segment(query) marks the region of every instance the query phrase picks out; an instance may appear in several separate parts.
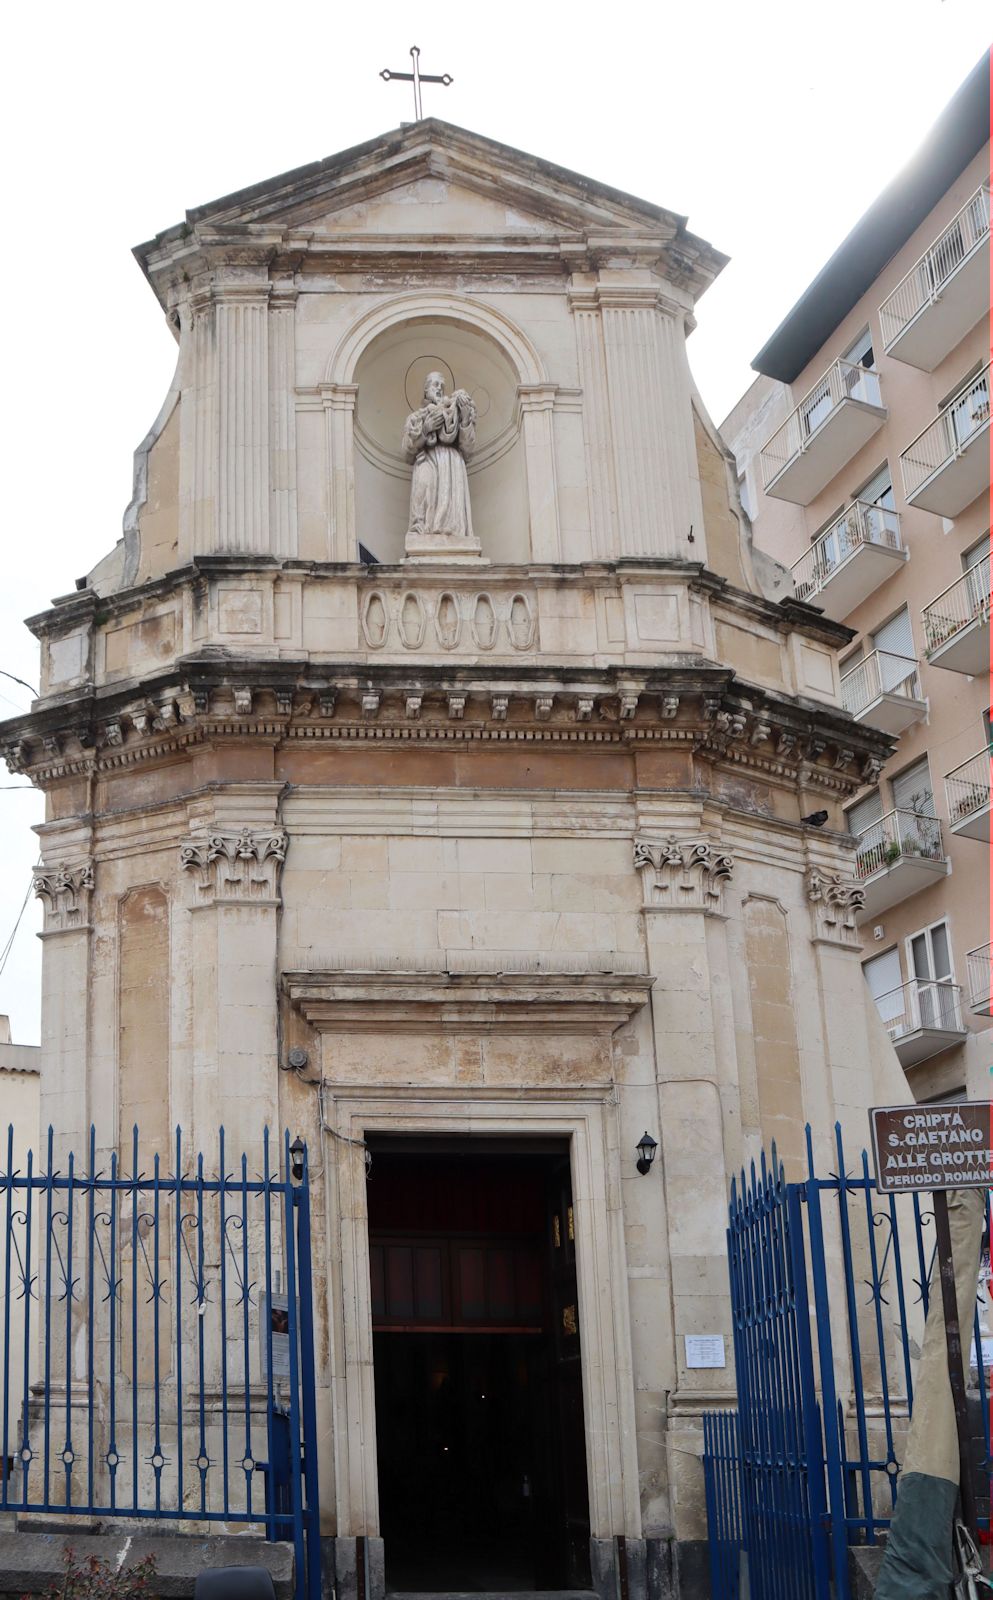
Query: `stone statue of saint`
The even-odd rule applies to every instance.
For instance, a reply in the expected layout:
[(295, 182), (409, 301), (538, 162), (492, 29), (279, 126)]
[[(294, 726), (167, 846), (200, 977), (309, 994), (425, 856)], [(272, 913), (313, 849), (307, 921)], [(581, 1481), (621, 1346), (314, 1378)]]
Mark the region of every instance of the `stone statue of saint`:
[(472, 527), (466, 460), (475, 445), (476, 406), (467, 392), (459, 388), (447, 398), (442, 376), (434, 371), (426, 377), (423, 393), (425, 404), (407, 418), (401, 443), (405, 457), (413, 462), (408, 538), (456, 538), (475, 542)]

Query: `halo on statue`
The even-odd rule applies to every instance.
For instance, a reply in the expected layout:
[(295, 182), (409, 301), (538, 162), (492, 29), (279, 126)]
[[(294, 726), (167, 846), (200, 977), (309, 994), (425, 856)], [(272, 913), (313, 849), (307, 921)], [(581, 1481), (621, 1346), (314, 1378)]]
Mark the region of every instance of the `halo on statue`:
[(407, 369), (404, 382), (404, 390), (409, 412), (413, 413), (421, 408), (424, 403), (423, 389), (428, 373), (440, 372), (445, 381), (446, 393), (452, 394), (457, 387), (450, 366), (441, 357), (425, 355), (416, 358)]

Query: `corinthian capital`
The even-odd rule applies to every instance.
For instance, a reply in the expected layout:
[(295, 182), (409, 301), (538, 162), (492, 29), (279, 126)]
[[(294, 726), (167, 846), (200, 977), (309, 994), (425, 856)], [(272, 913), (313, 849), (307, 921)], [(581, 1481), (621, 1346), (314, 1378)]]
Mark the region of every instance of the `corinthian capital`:
[(645, 910), (690, 910), (713, 914), (723, 914), (724, 885), (730, 880), (734, 865), (733, 857), (707, 838), (680, 838), (673, 835), (662, 841), (636, 839), (634, 847), (634, 866), (642, 872), (644, 903)]
[(811, 905), (815, 939), (851, 946), (861, 945), (856, 918), (865, 905), (865, 889), (858, 881), (845, 878), (839, 873), (826, 872), (819, 868), (813, 867), (808, 870), (806, 878), (807, 898)]
[(35, 870), (33, 877), (34, 894), (43, 900), (45, 915), (44, 933), (64, 932), (88, 926), (89, 901), (94, 885), (93, 862), (88, 861), (71, 865), (64, 862), (55, 868), (42, 867)]
[(246, 903), (272, 903), (278, 900), (280, 871), (286, 856), (288, 837), (284, 830), (255, 830), (244, 828), (238, 831), (215, 831), (183, 841), (180, 847), (180, 865), (195, 874), (198, 904), (223, 902)]

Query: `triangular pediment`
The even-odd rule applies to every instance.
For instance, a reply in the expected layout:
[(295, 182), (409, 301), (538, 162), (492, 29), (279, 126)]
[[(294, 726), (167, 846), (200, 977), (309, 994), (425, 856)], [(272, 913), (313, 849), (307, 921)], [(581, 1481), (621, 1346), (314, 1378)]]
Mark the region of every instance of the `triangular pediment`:
[(167, 231), (135, 252), (148, 271), (172, 241), (195, 234), (201, 237), (311, 234), (467, 237), (482, 234), (560, 238), (641, 239), (664, 247), (673, 242), (712, 274), (725, 262), (722, 256), (686, 230), (685, 217), (533, 156), (432, 118), (391, 132), (358, 147), (263, 182), (189, 211), (184, 225)]

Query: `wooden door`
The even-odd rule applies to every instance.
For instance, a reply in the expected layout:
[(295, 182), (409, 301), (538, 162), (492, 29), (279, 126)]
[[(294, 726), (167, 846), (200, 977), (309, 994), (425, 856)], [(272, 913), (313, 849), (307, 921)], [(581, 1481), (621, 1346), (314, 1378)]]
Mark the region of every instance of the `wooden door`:
[(549, 1530), (558, 1551), (558, 1565), (567, 1588), (588, 1588), (590, 1581), (589, 1541), (590, 1526), (581, 1361), (582, 1332), (579, 1315), (574, 1213), (569, 1162), (565, 1157), (550, 1173), (548, 1187), (548, 1235), (551, 1326), (548, 1347), (551, 1411), (554, 1434), (552, 1466), (558, 1491), (549, 1512), (553, 1526)]

